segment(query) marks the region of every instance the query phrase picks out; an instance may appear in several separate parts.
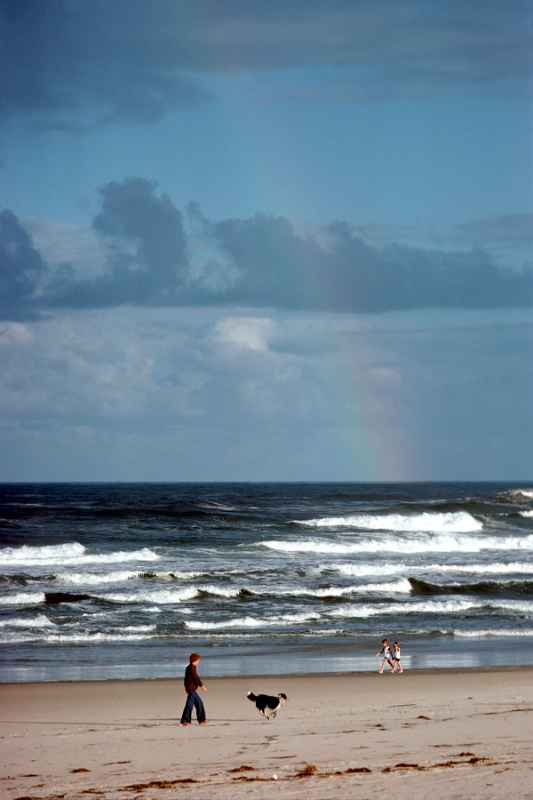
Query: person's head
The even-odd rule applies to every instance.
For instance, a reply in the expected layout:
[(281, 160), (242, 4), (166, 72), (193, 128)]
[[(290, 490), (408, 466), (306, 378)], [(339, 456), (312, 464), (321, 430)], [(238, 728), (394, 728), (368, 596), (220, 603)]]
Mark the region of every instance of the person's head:
[(201, 659), (201, 655), (196, 653), (192, 653), (190, 656), (189, 661), (190, 664), (194, 665), (198, 664)]
[(398, 640), (394, 642), (394, 646), (399, 647), (400, 645), (400, 641)]
[(382, 640), (382, 644), (384, 645), (388, 645), (389, 644), (389, 640), (386, 638)]

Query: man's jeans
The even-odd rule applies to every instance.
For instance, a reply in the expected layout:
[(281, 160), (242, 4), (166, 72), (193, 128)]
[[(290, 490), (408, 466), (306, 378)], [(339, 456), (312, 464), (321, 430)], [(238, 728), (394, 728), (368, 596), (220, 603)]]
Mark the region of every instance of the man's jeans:
[(183, 723), (190, 723), (193, 707), (196, 709), (197, 718), (199, 723), (204, 722), (206, 718), (205, 710), (203, 702), (196, 690), (188, 693), (186, 703), (182, 714), (181, 721)]

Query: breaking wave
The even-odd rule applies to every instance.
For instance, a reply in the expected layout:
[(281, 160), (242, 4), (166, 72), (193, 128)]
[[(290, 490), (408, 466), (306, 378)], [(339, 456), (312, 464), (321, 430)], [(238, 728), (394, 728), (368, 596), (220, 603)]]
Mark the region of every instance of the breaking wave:
[(321, 565), (320, 570), (328, 572), (334, 570), (347, 577), (357, 577), (374, 576), (391, 575), (408, 570), (408, 565), (402, 564), (382, 563), (380, 564), (343, 564)]
[(407, 614), (439, 614), (443, 615), (458, 614), (482, 609), (495, 614), (508, 612), (533, 615), (533, 603), (528, 603), (510, 600), (505, 601), (443, 600), (429, 600), (425, 602), (408, 602), (383, 605), (361, 605), (341, 606), (329, 612), (333, 617), (366, 618), (376, 616), (388, 616), (396, 614), (402, 615)]
[(321, 615), (315, 612), (309, 613), (280, 615), (267, 618), (258, 618), (249, 616), (216, 622), (185, 621), (185, 626), (190, 629), (199, 630), (205, 630), (227, 628), (239, 628), (244, 627), (253, 628), (272, 627), (270, 626), (298, 625), (310, 621), (320, 619)]
[(154, 552), (146, 547), (139, 550), (131, 551), (92, 554), (87, 552), (85, 546), (75, 542), (58, 545), (36, 546), (25, 545), (14, 548), (5, 548), (0, 551), (0, 565), (34, 565), (41, 566), (45, 564), (57, 564), (64, 565), (98, 563), (119, 563), (135, 561), (154, 561), (159, 560), (159, 556)]
[(114, 571), (116, 572), (103, 573), (99, 574), (93, 573), (61, 573), (54, 577), (63, 582), (78, 585), (95, 585), (109, 583), (117, 583), (122, 582), (139, 577), (139, 573), (131, 571)]
[(458, 565), (448, 564), (412, 564), (401, 562), (397, 563), (365, 564), (334, 564), (330, 566), (323, 564), (318, 571), (322, 574), (335, 571), (347, 577), (383, 576), (401, 573), (426, 572), (464, 574), (483, 574), (492, 575), (515, 574), (533, 574), (533, 565), (520, 562)]
[(485, 638), (508, 637), (533, 637), (533, 629), (487, 629), (483, 630), (452, 630), (453, 637), (470, 638)]
[(109, 642), (132, 642), (156, 638), (156, 634), (138, 633), (110, 633), (94, 632), (96, 633), (62, 634), (39, 634), (16, 637), (11, 637), (6, 640), (3, 640), (0, 644), (22, 643), (36, 641), (43, 641), (47, 643), (60, 644), (67, 644)]
[(456, 584), (437, 584), (414, 578), (407, 579), (413, 594), (429, 595), (450, 594), (518, 594), (533, 595), (533, 581), (484, 581), (472, 583)]
[(45, 615), (40, 614), (32, 618), (22, 617), (18, 618), (18, 617), (7, 620), (0, 620), (0, 627), (31, 628), (55, 627), (54, 623), (49, 620)]
[(481, 602), (454, 600), (449, 601), (434, 601), (390, 604), (384, 605), (359, 605), (341, 606), (329, 612), (331, 616), (357, 619), (378, 616), (387, 616), (397, 614), (439, 614), (443, 615), (461, 613), (476, 609), (482, 608), (485, 604)]
[(474, 553), (486, 550), (498, 550), (502, 551), (515, 550), (533, 550), (533, 535), (522, 537), (515, 536), (509, 537), (461, 537), (442, 534), (431, 537), (398, 540), (393, 538), (369, 539), (360, 542), (338, 543), (320, 540), (301, 540), (297, 541), (271, 540), (260, 542), (259, 545), (277, 551), (291, 553), (319, 553), (337, 555), (345, 555), (353, 553), (372, 553), (391, 552), (395, 553), (466, 552)]
[(533, 500), (533, 488), (520, 488), (516, 489), (510, 490), (507, 494), (511, 499), (521, 501), (521, 502)]
[(334, 517), (327, 517), (294, 522), (299, 525), (321, 528), (336, 528), (343, 527), (367, 530), (381, 530), (401, 532), (458, 533), (466, 533), (479, 531), (483, 530), (483, 524), (466, 511), (444, 513), (436, 512), (425, 512), (418, 514), (407, 515), (397, 514), (384, 514), (380, 515), (362, 514)]
[(19, 593), (0, 597), (0, 605), (36, 605), (45, 601), (45, 594), (42, 592), (30, 592), (26, 593)]
[[(340, 597), (346, 595), (356, 594), (360, 593), (364, 594), (376, 592), (385, 594), (388, 593), (408, 593), (412, 590), (408, 579), (401, 579), (393, 582), (364, 584), (340, 587), (334, 586), (313, 589), (299, 588), (293, 589), (273, 588), (270, 593), (279, 596), (292, 596), (296, 597), (301, 596), (315, 597), (320, 599)], [(251, 595), (256, 595), (267, 594), (267, 592), (260, 592), (256, 590), (250, 590)]]
[(453, 565), (433, 564), (421, 567), (417, 566), (413, 566), (408, 568), (412, 571), (423, 569), (425, 571), (454, 573), (459, 574), (533, 574), (533, 564), (528, 564), (521, 562), (513, 562), (509, 563), (476, 564), (466, 565)]
[(98, 595), (98, 599), (116, 603), (144, 603), (167, 604), (177, 604), (185, 601), (195, 599), (198, 595), (198, 591), (196, 587), (179, 589), (166, 589), (150, 591), (129, 592), (117, 593), (109, 593)]

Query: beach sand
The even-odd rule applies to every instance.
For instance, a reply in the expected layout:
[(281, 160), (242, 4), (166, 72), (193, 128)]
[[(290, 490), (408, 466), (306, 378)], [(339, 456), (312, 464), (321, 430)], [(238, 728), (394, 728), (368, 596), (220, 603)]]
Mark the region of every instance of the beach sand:
[[(35, 798), (113, 798), (155, 800), (162, 798), (238, 798), (370, 798), (379, 795), (401, 798), (533, 798), (533, 670), (526, 669), (456, 670), (409, 672), (402, 675), (349, 674), (205, 680), (210, 690), (205, 696), (209, 725), (182, 729), (178, 723), (185, 697), (181, 680), (160, 680), (0, 685), (1, 743), (0, 796), (9, 800)], [(275, 720), (265, 721), (245, 697), (247, 690), (272, 693), (285, 691), (290, 699)]]

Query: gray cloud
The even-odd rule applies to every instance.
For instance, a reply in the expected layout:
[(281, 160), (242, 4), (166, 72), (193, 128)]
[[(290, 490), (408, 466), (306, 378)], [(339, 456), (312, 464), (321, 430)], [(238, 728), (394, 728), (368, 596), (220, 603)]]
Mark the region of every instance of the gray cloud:
[(188, 310), (123, 308), (60, 314), (39, 323), (5, 323), (0, 334), (0, 432), (8, 458), (0, 460), (2, 480), (185, 480), (345, 480), (514, 479), (529, 475), (533, 435), (530, 407), (533, 390), (531, 314), (518, 311), (392, 314), (381, 317), (302, 313), (240, 314), (212, 308)]
[(217, 237), (232, 256), (243, 277), (234, 290), (227, 293), (226, 299), (245, 305), (270, 305), (275, 307), (362, 312), (431, 307), (477, 308), (507, 306), (529, 306), (533, 304), (533, 270), (524, 270), (512, 273), (497, 266), (482, 249), (463, 252), (448, 252), (417, 248), (394, 244), (379, 249), (364, 242), (347, 223), (340, 222), (324, 226), (317, 237), (299, 235), (287, 219), (257, 216), (249, 220), (229, 220), (216, 224)]
[(358, 99), (381, 97), (395, 91), (512, 79), (527, 82), (532, 67), (531, 5), (521, 0), (465, 3), (457, 0), (438, 5), (419, 0), (352, 3), (345, 0), (275, 0), (261, 4), (240, 0), (201, 0), (187, 4), (164, 0), (151, 4), (135, 0), (95, 0), (90, 4), (61, 0), (0, 0), (0, 113), (4, 118), (24, 116), (43, 129), (80, 130), (109, 123), (151, 123), (178, 109), (192, 108), (212, 97), (203, 86), (206, 73), (328, 66), (355, 67)]
[(10, 211), (5, 210), (0, 213), (0, 316), (4, 319), (14, 320), (34, 317), (36, 313), (36, 296), (46, 272), (47, 266), (39, 253), (34, 247), (30, 236), (14, 214)]
[(155, 183), (141, 178), (133, 178), (107, 184), (101, 190), (101, 209), (93, 221), (93, 234), (100, 243), (101, 271), (88, 276), (83, 273), (83, 261), (48, 266), (33, 244), (29, 235), (11, 212), (3, 212), (0, 237), (4, 313), (23, 315), (53, 308), (94, 308), (123, 305), (152, 306), (224, 306), (361, 313), (423, 308), (465, 308), (532, 307), (533, 303), (533, 266), (514, 269), (503, 267), (483, 249), (446, 250), (395, 243), (373, 244), (361, 237), (358, 227), (340, 221), (302, 231), (286, 218), (261, 214), (245, 219), (208, 220), (196, 205), (189, 205), (185, 218), (169, 197), (159, 192)]
[(508, 214), (495, 217), (485, 218), (457, 226), (457, 234), (468, 241), (475, 241), (480, 244), (492, 242), (533, 244), (533, 214)]
[(71, 271), (65, 272), (51, 284), (48, 295), (54, 305), (90, 307), (124, 304), (164, 304), (176, 301), (176, 288), (184, 282), (188, 260), (181, 213), (167, 195), (157, 195), (155, 183), (141, 178), (131, 178), (120, 182), (109, 183), (101, 189), (102, 209), (93, 222), (94, 231), (107, 240), (107, 273), (88, 281), (77, 281)]
[(68, 0), (19, 0), (0, 0), (0, 117), (6, 120), (23, 118), (37, 129), (79, 132), (119, 122), (123, 124), (141, 124), (157, 122), (172, 111), (190, 109), (211, 99), (211, 95), (164, 53), (166, 40), (178, 45), (165, 26), (165, 17), (153, 14), (147, 5), (142, 20), (135, 9), (142, 4), (131, 2), (79, 4)]

